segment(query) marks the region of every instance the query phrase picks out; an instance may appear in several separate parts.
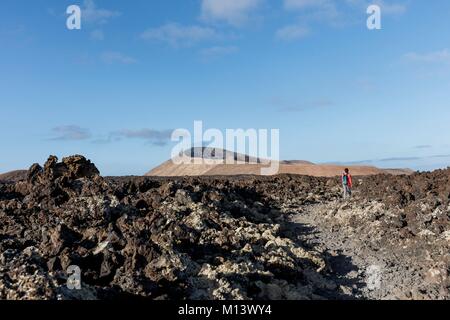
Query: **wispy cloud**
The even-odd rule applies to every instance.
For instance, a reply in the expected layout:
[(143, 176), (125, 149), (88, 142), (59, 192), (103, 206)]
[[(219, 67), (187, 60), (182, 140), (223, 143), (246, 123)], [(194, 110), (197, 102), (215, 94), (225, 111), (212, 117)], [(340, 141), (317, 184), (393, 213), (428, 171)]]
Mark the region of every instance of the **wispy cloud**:
[(160, 41), (165, 42), (175, 47), (186, 46), (190, 46), (199, 42), (208, 40), (219, 39), (219, 34), (212, 28), (193, 25), (188, 26), (184, 26), (176, 23), (169, 23), (162, 26), (155, 28), (151, 28), (147, 30), (140, 35), (141, 39), (147, 40)]
[(404, 14), (407, 10), (407, 6), (405, 1), (398, 1), (388, 0), (390, 1), (382, 0), (345, 0), (346, 3), (350, 5), (359, 9), (366, 9), (370, 5), (374, 4), (379, 6), (383, 15), (399, 15)]
[(335, 9), (335, 2), (332, 0), (284, 0), (284, 8), (290, 10), (301, 10), (309, 8), (321, 8), (323, 9), (328, 8), (333, 8), (334, 11)]
[(386, 162), (405, 161), (411, 161), (424, 159), (424, 157), (394, 157), (390, 158), (388, 158), (377, 160), (375, 160), (373, 161)]
[(363, 17), (369, 5), (376, 4), (380, 6), (383, 15), (400, 15), (406, 12), (407, 7), (403, 2), (399, 2), (379, 0), (283, 0), (283, 6), (286, 11), (296, 13), (303, 26), (310, 27), (310, 24), (317, 23), (327, 24), (333, 27), (341, 27), (346, 25), (355, 23)]
[(297, 19), (299, 22), (293, 24), (289, 24), (281, 27), (275, 32), (275, 37), (278, 39), (291, 41), (303, 38), (309, 35), (315, 24), (319, 23), (329, 25), (341, 25), (349, 22), (343, 17), (343, 13), (338, 8), (334, 0), (283, 0), (283, 6), (286, 11), (297, 15)]
[(395, 3), (391, 1), (377, 0), (375, 0), (374, 3), (375, 4), (379, 5), (381, 9), (383, 14), (394, 15), (398, 15), (403, 14), (407, 11), (407, 7), (405, 3)]
[(257, 9), (258, 9), (263, 2), (263, 0), (202, 0), (201, 9), (201, 16), (204, 21), (215, 22), (224, 22), (234, 26), (239, 26), (248, 22), (251, 17), (251, 14)]
[(120, 16), (121, 12), (100, 8), (99, 9), (93, 0), (85, 0), (82, 9), (82, 13), (83, 21), (90, 23), (94, 23), (103, 24), (107, 23), (109, 19)]
[(63, 140), (67, 141), (74, 140), (86, 140), (91, 138), (91, 134), (90, 134), (89, 130), (79, 127), (81, 126), (73, 125), (68, 125), (64, 126), (59, 126), (52, 129), (53, 132), (56, 136), (50, 140)]
[(378, 163), (399, 162), (406, 162), (404, 163), (410, 162), (427, 160), (431, 159), (435, 159), (450, 158), (450, 154), (439, 154), (439, 155), (417, 156), (398, 157), (394, 157), (379, 159), (375, 159), (356, 161), (341, 162), (341, 161), (335, 162), (331, 162), (329, 163), (340, 164), (374, 164)]
[(157, 146), (163, 146), (170, 142), (173, 130), (160, 130), (148, 128), (134, 130), (136, 129), (125, 129), (113, 131), (99, 136), (95, 139), (88, 129), (75, 125), (64, 125), (52, 128), (53, 136), (50, 140), (73, 141), (89, 140), (91, 143), (102, 144), (111, 143), (129, 139), (133, 139), (142, 140), (150, 144)]
[(297, 40), (305, 37), (309, 35), (310, 33), (309, 29), (303, 26), (297, 25), (290, 25), (281, 28), (276, 31), (276, 38), (287, 41)]
[(116, 139), (138, 139), (143, 140), (153, 145), (158, 146), (162, 146), (167, 145), (170, 140), (173, 130), (159, 130), (144, 128), (146, 129), (135, 130), (131, 130), (127, 129), (111, 133), (111, 136)]
[(307, 12), (309, 17), (311, 17), (314, 19), (333, 21), (340, 15), (336, 2), (333, 0), (284, 0), (284, 8), (289, 11), (298, 12)]
[(413, 148), (418, 149), (429, 149), (433, 147), (430, 145), (418, 145)]
[(423, 53), (411, 52), (404, 55), (404, 59), (408, 61), (416, 62), (429, 63), (441, 63), (450, 64), (450, 50), (448, 49), (444, 49), (442, 50)]
[(134, 58), (126, 55), (119, 52), (111, 51), (107, 52), (105, 52), (101, 54), (101, 59), (104, 63), (111, 64), (117, 63), (122, 64), (132, 64), (137, 63), (137, 60)]
[(429, 157), (431, 158), (450, 158), (450, 154), (441, 154), (439, 155), (435, 155)]

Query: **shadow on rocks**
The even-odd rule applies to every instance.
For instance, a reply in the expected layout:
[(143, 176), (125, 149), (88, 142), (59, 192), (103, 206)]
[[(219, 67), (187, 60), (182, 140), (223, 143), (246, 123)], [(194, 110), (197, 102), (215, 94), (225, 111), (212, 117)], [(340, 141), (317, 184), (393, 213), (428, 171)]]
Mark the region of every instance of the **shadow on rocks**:
[(299, 246), (314, 251), (319, 252), (321, 256), (327, 264), (326, 269), (318, 274), (319, 277), (323, 277), (326, 281), (330, 281), (336, 285), (330, 287), (322, 288), (319, 285), (316, 293), (324, 298), (332, 300), (360, 300), (362, 295), (362, 289), (365, 285), (360, 275), (359, 268), (352, 262), (352, 258), (341, 253), (332, 253), (325, 251), (319, 249), (319, 243), (317, 239), (320, 232), (314, 227), (301, 223), (287, 221), (282, 224), (280, 232), (282, 236), (290, 239)]

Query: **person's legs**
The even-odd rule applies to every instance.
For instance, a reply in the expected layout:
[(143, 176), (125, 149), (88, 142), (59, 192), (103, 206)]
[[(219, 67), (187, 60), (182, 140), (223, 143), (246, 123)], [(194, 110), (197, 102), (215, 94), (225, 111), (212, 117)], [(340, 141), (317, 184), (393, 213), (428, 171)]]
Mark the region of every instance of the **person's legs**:
[(351, 198), (352, 194), (352, 192), (351, 188), (347, 185), (343, 185), (344, 193), (343, 199), (344, 197), (344, 199)]

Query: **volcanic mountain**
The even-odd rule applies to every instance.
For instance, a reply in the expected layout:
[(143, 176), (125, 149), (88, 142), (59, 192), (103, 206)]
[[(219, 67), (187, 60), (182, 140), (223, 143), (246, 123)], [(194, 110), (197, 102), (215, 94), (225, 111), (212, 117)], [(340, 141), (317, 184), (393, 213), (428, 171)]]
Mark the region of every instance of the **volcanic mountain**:
[[(257, 158), (242, 154), (225, 150), (214, 148), (204, 148), (193, 148), (182, 153), (177, 158), (166, 161), (146, 174), (146, 176), (158, 176), (162, 177), (185, 176), (218, 176), (241, 175), (260, 175), (262, 168), (270, 167), (271, 160)], [(279, 174), (294, 174), (321, 177), (331, 177), (340, 175), (345, 168), (349, 168), (352, 174), (357, 176), (381, 174), (391, 174), (395, 175), (408, 174), (413, 172), (408, 169), (382, 169), (372, 166), (349, 166), (330, 164), (315, 164), (311, 162), (302, 160), (285, 160), (279, 162)], [(210, 160), (212, 159), (221, 159), (212, 164), (205, 163), (201, 160)], [(183, 159), (182, 163), (172, 160), (179, 160)]]
[(9, 172), (1, 174), (0, 175), (0, 181), (8, 181), (13, 182), (25, 179), (27, 172), (27, 170), (18, 170)]

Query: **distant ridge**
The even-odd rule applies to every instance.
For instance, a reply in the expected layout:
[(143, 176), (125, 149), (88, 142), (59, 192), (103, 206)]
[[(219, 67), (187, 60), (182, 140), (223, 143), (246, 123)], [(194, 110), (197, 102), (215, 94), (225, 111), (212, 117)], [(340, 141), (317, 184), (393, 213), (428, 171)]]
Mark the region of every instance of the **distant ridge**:
[(7, 182), (14, 182), (18, 181), (23, 180), (26, 178), (27, 170), (16, 170), (14, 171), (9, 172), (2, 174), (0, 174), (0, 181)]
[[(214, 158), (223, 160), (228, 159), (233, 159), (236, 163), (232, 164), (221, 161), (217, 164), (198, 164), (188, 163), (176, 164), (171, 160), (166, 161), (146, 174), (146, 176), (161, 176), (165, 177), (182, 176), (216, 176), (239, 175), (260, 175), (262, 168), (270, 166), (271, 160), (262, 159), (221, 149), (200, 147), (201, 148), (192, 148), (180, 153), (179, 157), (187, 157), (187, 160), (196, 159), (210, 159)], [(287, 160), (283, 161), (279, 161), (279, 174), (293, 174), (314, 176), (321, 177), (330, 177), (340, 175), (347, 166), (353, 175), (362, 175), (389, 174), (393, 175), (410, 174), (414, 171), (407, 169), (381, 169), (373, 166), (353, 165), (315, 164), (311, 162), (303, 160)]]

